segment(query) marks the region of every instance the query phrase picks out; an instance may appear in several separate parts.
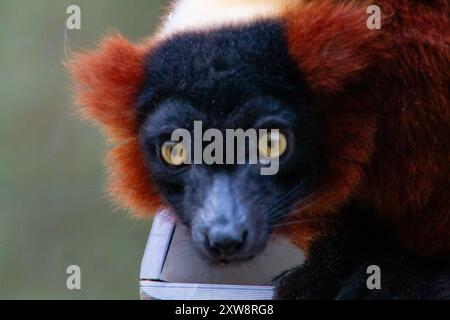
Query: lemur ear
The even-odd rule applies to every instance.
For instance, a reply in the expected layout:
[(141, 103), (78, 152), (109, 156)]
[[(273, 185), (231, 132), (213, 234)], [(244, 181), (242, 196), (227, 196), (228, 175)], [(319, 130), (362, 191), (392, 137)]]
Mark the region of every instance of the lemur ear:
[(381, 50), (386, 46), (382, 30), (370, 30), (367, 26), (368, 15), (366, 6), (350, 2), (345, 4), (328, 1), (314, 1), (308, 4), (298, 6), (287, 12), (286, 19), (289, 52), (305, 76), (313, 91), (318, 95), (332, 95), (340, 91), (353, 82), (357, 82), (363, 72), (367, 70), (369, 63), (373, 64), (387, 50)]
[(98, 50), (76, 54), (67, 65), (75, 81), (75, 98), (81, 114), (83, 118), (95, 120), (106, 132), (108, 137), (114, 140), (135, 137), (137, 128), (134, 104), (145, 75), (144, 72), (145, 68), (144, 63), (145, 51), (143, 47), (132, 44), (120, 35), (114, 35), (103, 40)]
[(109, 151), (106, 163), (109, 175), (108, 190), (109, 196), (121, 206), (132, 211), (135, 215), (144, 216), (152, 214), (160, 205), (160, 198), (151, 180), (139, 143), (137, 118), (135, 108), (136, 101), (145, 77), (145, 58), (150, 49), (150, 41), (143, 45), (134, 45), (119, 35), (115, 35), (104, 40), (98, 50), (77, 54), (67, 64), (75, 82), (75, 96), (81, 117), (97, 122), (104, 130), (107, 136), (114, 144)]

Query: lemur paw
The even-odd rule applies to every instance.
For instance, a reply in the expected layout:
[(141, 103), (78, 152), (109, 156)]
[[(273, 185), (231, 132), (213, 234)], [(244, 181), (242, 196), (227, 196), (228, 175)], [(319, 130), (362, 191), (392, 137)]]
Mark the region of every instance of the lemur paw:
[(338, 290), (336, 286), (331, 287), (331, 282), (328, 282), (329, 279), (314, 278), (312, 273), (307, 270), (309, 268), (300, 267), (288, 271), (277, 277), (272, 283), (276, 288), (274, 299), (289, 300), (319, 300), (332, 299), (335, 291)]
[[(313, 244), (309, 257), (303, 265), (288, 271), (275, 278), (272, 283), (276, 288), (275, 299), (302, 300), (325, 300), (333, 299), (338, 292), (341, 285), (340, 279), (342, 278), (341, 271), (346, 269), (345, 262), (342, 258), (343, 256), (340, 252), (341, 242), (337, 239), (331, 239), (326, 238)], [(328, 257), (324, 263), (323, 257)]]

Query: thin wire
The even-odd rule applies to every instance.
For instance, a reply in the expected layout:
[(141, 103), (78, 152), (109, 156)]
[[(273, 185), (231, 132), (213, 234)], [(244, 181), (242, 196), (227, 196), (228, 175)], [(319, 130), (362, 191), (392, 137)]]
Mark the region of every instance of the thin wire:
[(70, 44), (70, 40), (69, 38), (67, 25), (65, 23), (64, 30), (64, 55), (66, 59), (69, 58), (70, 52), (71, 51)]

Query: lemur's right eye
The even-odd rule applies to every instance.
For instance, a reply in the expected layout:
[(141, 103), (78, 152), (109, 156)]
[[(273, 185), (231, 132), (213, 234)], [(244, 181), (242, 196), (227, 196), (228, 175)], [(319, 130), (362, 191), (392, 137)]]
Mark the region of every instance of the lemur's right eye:
[(283, 133), (279, 132), (271, 132), (263, 135), (260, 139), (258, 147), (260, 155), (265, 158), (268, 159), (280, 158), (286, 152), (287, 148), (287, 138)]
[(185, 162), (187, 153), (185, 152), (185, 148), (181, 142), (166, 141), (162, 144), (161, 151), (161, 155), (164, 161), (168, 164), (174, 166), (180, 166), (184, 164)]

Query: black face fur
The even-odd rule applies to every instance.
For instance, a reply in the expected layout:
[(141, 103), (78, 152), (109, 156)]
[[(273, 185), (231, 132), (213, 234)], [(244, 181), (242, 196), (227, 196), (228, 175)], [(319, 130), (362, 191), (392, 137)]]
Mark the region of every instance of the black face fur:
[[(164, 199), (171, 204), (182, 221), (191, 228), (193, 242), (203, 255), (213, 261), (227, 262), (248, 259), (263, 250), (272, 231), (289, 213), (294, 205), (312, 191), (319, 161), (318, 129), (310, 95), (306, 84), (294, 63), (289, 58), (281, 24), (274, 22), (262, 22), (246, 27), (234, 27), (215, 31), (180, 34), (164, 42), (149, 54), (147, 69), (147, 78), (138, 103), (138, 111), (141, 123), (141, 142), (153, 181), (157, 184)], [(279, 172), (272, 176), (261, 176), (259, 165), (252, 164), (234, 165), (195, 165), (172, 167), (163, 161), (160, 154), (161, 144), (169, 139), (172, 131), (179, 128), (185, 128), (192, 132), (195, 119), (203, 122), (203, 130), (214, 128), (221, 130), (241, 128), (245, 130), (251, 128), (278, 129), (288, 137), (288, 151), (281, 157)], [(218, 240), (219, 246), (215, 245), (211, 238)]]

